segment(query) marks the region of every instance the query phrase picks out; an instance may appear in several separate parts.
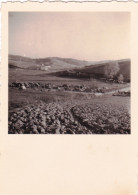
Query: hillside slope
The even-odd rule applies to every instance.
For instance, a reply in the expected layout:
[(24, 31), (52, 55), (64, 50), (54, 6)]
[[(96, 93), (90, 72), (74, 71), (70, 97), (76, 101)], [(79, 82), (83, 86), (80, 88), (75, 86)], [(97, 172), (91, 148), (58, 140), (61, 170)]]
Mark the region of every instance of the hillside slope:
[(131, 63), (130, 59), (119, 60), (111, 61), (112, 60), (105, 61), (93, 62), (89, 61), (85, 61), (74, 59), (68, 58), (50, 57), (46, 58), (34, 59), (29, 58), (20, 56), (9, 55), (9, 68), (15, 69), (24, 68), (22, 69), (42, 70), (46, 70), (43, 72), (48, 73), (53, 73), (60, 76), (71, 76), (76, 77), (80, 76), (101, 78), (109, 75), (105, 75), (105, 69), (108, 69), (109, 66), (112, 71), (116, 65), (117, 63), (118, 68), (117, 75), (122, 74), (125, 80), (130, 80), (130, 67)]
[(122, 74), (125, 80), (130, 80), (130, 67), (131, 63), (130, 59), (125, 59), (127, 60), (122, 60), (110, 61), (105, 63), (93, 65), (83, 68), (79, 69), (79, 72), (86, 73), (90, 75), (94, 75), (98, 77), (105, 77), (105, 69), (110, 65), (111, 68), (113, 69), (115, 65), (116, 62), (118, 65), (118, 70), (117, 75)]
[(53, 72), (62, 70), (66, 69), (79, 68), (91, 65), (91, 64), (95, 62), (84, 61), (75, 59), (68, 58), (50, 57), (46, 58), (34, 59), (29, 58), (20, 56), (9, 55), (9, 67), (12, 68), (13, 66), (18, 68), (29, 69), (37, 69), (48, 70)]
[(9, 68), (14, 68), (12, 67), (19, 68), (24, 68), (22, 69), (26, 68), (24, 69), (29, 68), (36, 68), (36, 63), (34, 59), (29, 58), (21, 56), (11, 55), (9, 55), (8, 58)]

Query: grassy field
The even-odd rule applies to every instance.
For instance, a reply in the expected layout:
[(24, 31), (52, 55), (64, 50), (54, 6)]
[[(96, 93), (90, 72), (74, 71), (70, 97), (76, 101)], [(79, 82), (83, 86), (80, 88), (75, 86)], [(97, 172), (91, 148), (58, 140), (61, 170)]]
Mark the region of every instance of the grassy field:
[(66, 78), (56, 76), (47, 74), (44, 72), (46, 71), (36, 70), (16, 69), (10, 69), (9, 74), (9, 84), (16, 81), (25, 82), (37, 82), (44, 83), (61, 84), (67, 84), (80, 85), (82, 84), (86, 86), (106, 87), (110, 88), (119, 87), (123, 87), (124, 85), (125, 84), (110, 83), (106, 83), (96, 79), (90, 79)]
[[(13, 89), (9, 89), (9, 109), (16, 107), (19, 107), (26, 104), (38, 101), (51, 102), (55, 101), (64, 102), (68, 102), (91, 101), (89, 102), (96, 101), (103, 101), (117, 103), (122, 102), (121, 105), (125, 101), (124, 98), (120, 97), (114, 97), (110, 96), (97, 98), (92, 96), (88, 94), (83, 94), (79, 93), (77, 94), (69, 92), (70, 93), (64, 92), (57, 92), (59, 91), (53, 92), (51, 91), (47, 92), (38, 90), (38, 91), (31, 89), (23, 90)], [(60, 85), (60, 84), (79, 85), (83, 84), (84, 86), (99, 87), (108, 87), (109, 89), (116, 88), (120, 88), (124, 86), (124, 84), (111, 83), (107, 83), (94, 79), (89, 80), (87, 79), (81, 79), (65, 78), (54, 76), (49, 75), (44, 72), (45, 71), (37, 70), (32, 70), (20, 69), (14, 70), (16, 69), (10, 69), (9, 74), (9, 84), (16, 81), (25, 82), (31, 82), (48, 83)]]
[(86, 104), (97, 102), (97, 103), (108, 104), (113, 104), (121, 106), (125, 106), (129, 111), (130, 103), (130, 97), (121, 97), (117, 96), (107, 95), (100, 97), (94, 97), (93, 95), (86, 93), (86, 94), (70, 92), (66, 92), (50, 91), (49, 92), (32, 90), (32, 89), (23, 90), (13, 89), (9, 89), (9, 111), (11, 111), (15, 108), (19, 108), (29, 104), (36, 103), (36, 104), (39, 102), (49, 103), (53, 102), (61, 104), (79, 104), (88, 103)]

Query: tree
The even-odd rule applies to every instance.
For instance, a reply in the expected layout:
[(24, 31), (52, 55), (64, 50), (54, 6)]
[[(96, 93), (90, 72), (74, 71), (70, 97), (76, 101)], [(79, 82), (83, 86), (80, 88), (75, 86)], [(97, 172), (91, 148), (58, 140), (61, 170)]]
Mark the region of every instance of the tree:
[(117, 62), (113, 61), (114, 62), (111, 62), (107, 65), (106, 65), (104, 69), (104, 73), (106, 77), (107, 78), (112, 79), (116, 76), (119, 71), (120, 70), (119, 65)]
[(117, 79), (119, 83), (123, 82), (124, 78), (125, 77), (121, 74), (119, 74), (117, 78)]

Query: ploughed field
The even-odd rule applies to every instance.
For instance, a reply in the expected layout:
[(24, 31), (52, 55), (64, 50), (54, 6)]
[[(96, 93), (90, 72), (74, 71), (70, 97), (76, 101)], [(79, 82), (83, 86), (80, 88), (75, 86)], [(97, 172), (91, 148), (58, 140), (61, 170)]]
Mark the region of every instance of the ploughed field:
[(130, 134), (130, 115), (129, 111), (130, 97), (124, 97), (108, 95), (104, 95), (100, 97), (96, 97), (90, 94), (86, 93), (78, 93), (62, 91), (46, 91), (30, 89), (23, 90), (16, 88), (9, 88), (9, 133), (12, 134)]

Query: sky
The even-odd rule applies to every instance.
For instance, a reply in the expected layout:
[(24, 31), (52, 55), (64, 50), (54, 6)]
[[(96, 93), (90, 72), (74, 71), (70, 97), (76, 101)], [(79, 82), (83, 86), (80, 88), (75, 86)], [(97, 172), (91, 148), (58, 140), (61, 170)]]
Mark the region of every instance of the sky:
[(34, 58), (58, 57), (69, 58), (73, 58), (83, 60), (95, 61), (106, 60), (112, 60), (119, 59), (130, 58), (130, 12), (9, 12), (9, 23), (8, 21), (9, 29), (8, 39), (9, 47), (9, 54), (19, 55)]

